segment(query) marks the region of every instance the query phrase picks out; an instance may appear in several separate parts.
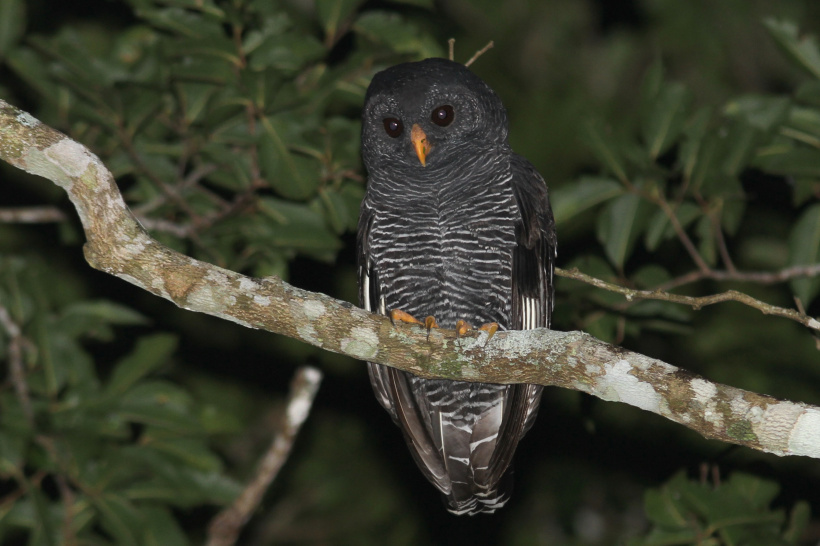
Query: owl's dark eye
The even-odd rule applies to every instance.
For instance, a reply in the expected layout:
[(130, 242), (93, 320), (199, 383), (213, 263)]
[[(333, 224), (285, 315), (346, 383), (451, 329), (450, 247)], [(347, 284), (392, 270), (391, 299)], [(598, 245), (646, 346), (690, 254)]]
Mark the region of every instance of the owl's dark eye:
[(431, 121), (440, 126), (445, 127), (452, 123), (454, 119), (454, 110), (452, 106), (448, 105), (443, 105), (434, 109), (431, 115)]
[(403, 131), (403, 125), (400, 119), (394, 118), (385, 118), (383, 121), (385, 130), (388, 135), (393, 138), (400, 136)]

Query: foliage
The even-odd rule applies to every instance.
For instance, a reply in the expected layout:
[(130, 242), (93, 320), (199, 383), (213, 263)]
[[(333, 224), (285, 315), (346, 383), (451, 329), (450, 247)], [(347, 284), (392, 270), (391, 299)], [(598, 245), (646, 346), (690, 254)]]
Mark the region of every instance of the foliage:
[[(582, 402), (571, 393), (552, 393), (519, 455), (518, 491), (512, 505), (491, 521), (445, 519), (434, 491), (417, 475), (397, 433), (372, 399), (359, 364), (349, 368), (287, 340), (270, 341), (145, 302), (76, 263), (80, 241), (74, 223), (63, 220), (56, 232), (0, 226), (0, 352), (6, 354), (8, 378), (0, 387), (0, 542), (185, 545), (202, 539), (207, 518), (233, 498), (269, 435), (283, 381), (271, 371), (247, 371), (257, 359), (286, 368), (301, 360), (318, 359), (332, 376), (320, 394), (320, 406), (258, 520), (253, 537), (281, 542), (406, 543), (488, 542), (606, 544), (631, 536), (636, 544), (798, 544), (809, 512), (794, 481), (817, 479), (809, 464), (774, 462), (757, 455), (729, 456), (724, 464), (742, 466), (764, 460), (785, 480), (796, 474), (777, 509), (771, 509), (778, 485), (736, 471), (718, 488), (687, 480), (678, 468), (719, 456), (718, 449), (617, 405)], [(640, 3), (643, 16), (657, 22), (656, 36), (612, 30), (594, 36), (590, 1), (538, 4), (478, 1), (445, 3), (441, 8), (463, 26), (458, 53), (494, 38), (501, 55), (487, 54), (473, 67), (499, 91), (511, 115), (513, 146), (536, 163), (549, 181), (559, 231), (561, 266), (634, 288), (680, 290), (700, 296), (733, 287), (787, 308), (795, 296), (810, 315), (820, 310), (820, 276), (797, 275), (779, 283), (747, 282), (732, 272), (773, 271), (820, 262), (820, 55), (816, 41), (785, 18), (756, 23), (760, 8), (739, 0), (728, 11), (737, 27), (708, 29), (719, 8), (650, 1)], [(365, 3), (360, 0), (318, 0), (314, 3), (260, 0), (132, 0), (103, 3), (121, 10), (113, 25), (95, 13), (69, 22), (43, 21), (33, 2), (0, 1), (0, 94), (92, 148), (113, 171), (131, 207), (156, 238), (192, 256), (258, 276), (277, 275), (351, 294), (354, 280), (347, 257), (363, 189), (358, 118), (365, 89), (373, 73), (398, 61), (443, 54), (442, 37), (430, 33), (430, 2)], [(665, 301), (637, 301), (561, 278), (556, 320), (561, 329), (579, 328), (733, 385), (810, 402), (819, 402), (815, 342), (803, 327), (737, 305), (700, 313)], [(20, 193), (8, 192), (2, 205), (61, 204), (62, 193), (0, 170)], [(739, 94), (728, 67), (758, 56), (776, 85), (761, 84)], [(782, 54), (748, 54), (751, 28), (767, 31)], [(624, 499), (638, 484), (652, 483), (636, 524)], [(602, 514), (616, 521), (598, 536), (578, 523), (584, 514)], [(663, 54), (650, 63), (644, 53), (659, 43)], [(561, 456), (576, 459), (568, 472), (559, 472)], [(697, 56), (701, 73), (685, 64)], [(652, 441), (661, 434), (676, 435), (667, 442)]]
[(738, 544), (768, 546), (797, 544), (809, 520), (810, 510), (806, 502), (797, 503), (788, 519), (782, 509), (771, 510), (770, 505), (777, 495), (779, 488), (776, 483), (743, 473), (735, 473), (725, 482), (713, 486), (709, 484), (687, 479), (684, 473), (679, 473), (660, 488), (647, 490), (645, 497), (646, 512), (653, 527), (645, 538), (632, 541), (633, 546), (653, 546), (683, 544), (697, 544), (705, 546), (732, 545)]
[[(9, 356), (10, 375), (25, 376), (25, 382), (6, 383), (0, 391), (1, 424), (0, 433), (0, 472), (7, 494), (0, 511), (0, 541), (13, 539), (24, 529), (29, 533), (29, 544), (58, 544), (69, 540), (60, 522), (72, 521), (71, 534), (79, 540), (104, 543), (104, 536), (118, 544), (187, 544), (184, 533), (173, 517), (172, 509), (229, 501), (239, 492), (239, 484), (225, 475), (221, 460), (208, 445), (209, 431), (202, 417), (204, 405), (166, 377), (178, 339), (167, 332), (137, 335), (129, 352), (114, 359), (105, 378), (95, 364), (86, 345), (111, 343), (116, 328), (144, 326), (147, 318), (113, 301), (61, 302), (55, 294), (43, 292), (43, 279), (49, 276), (43, 261), (5, 258), (0, 261), (0, 300), (5, 311), (3, 345)], [(20, 332), (9, 336), (8, 324), (18, 327)]]

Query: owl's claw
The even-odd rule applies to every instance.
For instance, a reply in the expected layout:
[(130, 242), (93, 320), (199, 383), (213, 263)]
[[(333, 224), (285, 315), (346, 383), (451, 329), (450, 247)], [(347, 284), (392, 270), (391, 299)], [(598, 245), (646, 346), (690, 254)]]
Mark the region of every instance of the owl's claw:
[(457, 339), (463, 335), (468, 331), (472, 329), (471, 325), (465, 321), (460, 319), (456, 322), (455, 328)]
[(427, 329), (427, 339), (429, 342), (430, 329), (439, 327), (434, 317), (428, 315), (423, 323), (408, 313), (397, 309), (390, 310), (389, 316), (394, 325), (397, 320), (401, 322), (412, 324), (417, 324), (423, 326)]
[(481, 326), (479, 330), (487, 331), (488, 335), (487, 341), (489, 341), (495, 334), (498, 331), (499, 327), (498, 323), (494, 322), (490, 323), (487, 323)]
[[(458, 320), (455, 326), (456, 336), (457, 340), (468, 331), (474, 329), (470, 324), (463, 320)], [(483, 324), (479, 329), (488, 333), (487, 342), (491, 339), (497, 331), (499, 327), (497, 322)]]

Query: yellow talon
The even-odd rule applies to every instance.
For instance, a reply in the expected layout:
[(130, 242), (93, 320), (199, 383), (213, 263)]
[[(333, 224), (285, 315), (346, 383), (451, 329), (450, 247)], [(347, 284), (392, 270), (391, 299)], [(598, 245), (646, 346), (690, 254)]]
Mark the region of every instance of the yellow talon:
[(463, 336), (467, 331), (472, 329), (471, 325), (465, 321), (460, 319), (457, 322), (455, 326), (457, 337)]
[(427, 316), (423, 323), (408, 313), (397, 309), (392, 309), (389, 314), (391, 321), (395, 326), (395, 321), (398, 321), (410, 324), (417, 324), (423, 326), (427, 329), (427, 337), (429, 341), (430, 332), (432, 328), (439, 328), (438, 324), (433, 316)]
[(499, 327), (498, 323), (494, 322), (482, 325), (479, 329), (487, 332), (488, 336), (487, 340), (489, 341), (494, 335), (497, 331)]
[(423, 323), (408, 313), (396, 309), (390, 310), (390, 318), (393, 323), (397, 320), (401, 322), (413, 324), (417, 324), (421, 325)]

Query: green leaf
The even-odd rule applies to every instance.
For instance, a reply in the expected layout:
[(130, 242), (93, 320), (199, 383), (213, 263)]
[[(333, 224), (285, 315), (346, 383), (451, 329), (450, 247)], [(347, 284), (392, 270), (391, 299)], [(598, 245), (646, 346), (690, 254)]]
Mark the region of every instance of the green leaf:
[(332, 189), (327, 190), (319, 189), (319, 201), (322, 212), (330, 225), (337, 234), (341, 234), (347, 231), (348, 227), (351, 223), (350, 212), (342, 195), (338, 192)]
[(798, 86), (794, 93), (794, 96), (797, 101), (814, 106), (820, 106), (820, 81), (809, 81), (803, 83)]
[[(789, 238), (789, 266), (795, 266), (816, 264), (820, 259), (820, 204), (814, 204), (805, 210), (792, 228)], [(800, 299), (804, 306), (808, 307), (820, 288), (820, 279), (816, 278), (797, 278), (790, 281), (792, 291)]]
[(769, 173), (790, 176), (820, 178), (820, 151), (806, 148), (795, 148), (791, 146), (773, 146), (758, 151), (758, 155), (753, 162), (753, 165)]
[(792, 204), (794, 208), (798, 208), (814, 197), (816, 195), (820, 195), (820, 179), (807, 177), (798, 177), (794, 179), (794, 187)]
[(685, 180), (691, 181), (696, 167), (704, 158), (702, 157), (703, 143), (712, 114), (711, 109), (707, 108), (701, 108), (688, 122), (684, 130), (684, 135), (680, 150), (680, 162), (682, 166)]
[(771, 18), (766, 18), (764, 23), (770, 34), (781, 48), (796, 62), (816, 78), (820, 78), (820, 51), (813, 35), (808, 35), (800, 38), (798, 27), (793, 22)]
[(619, 269), (623, 269), (623, 265), (630, 254), (639, 235), (646, 223), (648, 214), (648, 205), (636, 194), (625, 194), (610, 201), (604, 208), (598, 220), (597, 229), (598, 240), (604, 245), (605, 252), (610, 261)]
[(717, 261), (717, 253), (716, 240), (711, 219), (708, 215), (703, 215), (695, 226), (695, 233), (698, 237), (698, 247), (699, 253), (703, 259), (708, 265), (713, 266)]
[(682, 505), (682, 499), (670, 484), (666, 484), (659, 489), (651, 489), (647, 490), (644, 496), (644, 509), (647, 516), (651, 522), (668, 530), (681, 530), (689, 527), (689, 520), (686, 508)]
[(650, 105), (642, 110), (642, 118), (641, 131), (647, 152), (652, 159), (656, 159), (661, 155), (676, 141), (682, 130), (686, 116), (687, 104), (689, 100), (689, 91), (680, 83), (667, 83), (662, 86)]
[(113, 371), (105, 390), (106, 394), (113, 397), (119, 396), (123, 394), (141, 379), (162, 365), (167, 363), (171, 356), (176, 350), (179, 341), (175, 335), (161, 333), (140, 338), (132, 352), (118, 362)]
[(0, 430), (0, 475), (7, 476), (21, 470), (24, 462), (25, 452), (28, 442), (26, 438), (20, 435), (12, 434), (10, 430)]
[(264, 215), (261, 220), (266, 220), (267, 226), (264, 237), (265, 244), (273, 247), (290, 248), (305, 252), (313, 252), (339, 249), (340, 243), (333, 233), (329, 231), (322, 217), (307, 206), (275, 199), (267, 198), (259, 200), (259, 210)]
[(24, 33), (26, 26), (26, 16), (25, 5), (22, 0), (3, 0), (0, 4), (0, 60), (1, 62), (4, 58)]
[(744, 95), (728, 101), (724, 108), (724, 112), (727, 116), (743, 120), (752, 127), (765, 132), (770, 132), (784, 122), (790, 113), (791, 100), (787, 97), (775, 97), (759, 95)]
[(177, 386), (165, 381), (154, 381), (142, 381), (126, 392), (119, 401), (117, 410), (124, 418), (133, 422), (160, 427), (181, 433), (192, 434), (201, 429), (200, 423), (191, 413), (190, 407), (192, 402), (189, 394)]
[(249, 59), (249, 67), (256, 72), (272, 68), (282, 72), (287, 75), (293, 75), (310, 63), (321, 59), (326, 53), (325, 46), (312, 35), (294, 32), (290, 32), (280, 35), (270, 35), (254, 49)]
[(762, 479), (752, 475), (739, 472), (735, 472), (730, 477), (727, 484), (733, 491), (733, 493), (741, 497), (746, 505), (755, 510), (763, 510), (767, 508), (779, 493), (780, 487), (776, 482)]
[(760, 130), (756, 128), (752, 125), (744, 122), (739, 122), (730, 125), (728, 132), (722, 140), (723, 147), (722, 154), (723, 158), (721, 166), (722, 173), (730, 177), (737, 177), (748, 165), (750, 159), (756, 149), (758, 144), (762, 139), (763, 135)]
[(68, 305), (64, 310), (62, 314), (63, 318), (70, 321), (81, 320), (88, 318), (93, 318), (102, 322), (109, 324), (132, 326), (137, 325), (146, 325), (149, 321), (147, 317), (127, 306), (110, 300), (85, 300)]
[(601, 203), (623, 194), (624, 190), (623, 186), (615, 180), (609, 178), (591, 177), (585, 176), (577, 180), (563, 186), (552, 192), (551, 199), (555, 221), (559, 225), (573, 218), (583, 212)]
[(309, 157), (292, 151), (289, 147), (293, 145), (298, 133), (289, 120), (277, 117), (266, 118), (263, 124), (265, 131), (259, 141), (260, 163), (262, 171), (270, 185), (283, 197), (293, 200), (303, 200), (313, 195), (320, 184), (320, 163), (313, 157)]
[(397, 53), (412, 55), (419, 59), (430, 57), (442, 57), (444, 53), (441, 46), (428, 34), (420, 31), (415, 25), (409, 22), (396, 13), (375, 10), (368, 11), (360, 16), (353, 25), (354, 31), (360, 35)]
[[(656, 250), (662, 241), (675, 237), (676, 233), (674, 228), (667, 214), (662, 210), (658, 208), (653, 215), (648, 225), (645, 237), (645, 244), (647, 249), (651, 251)], [(700, 207), (689, 201), (685, 201), (675, 210), (675, 214), (678, 221), (684, 229), (696, 219), (701, 213)]]
[(170, 510), (161, 507), (145, 506), (140, 509), (143, 519), (144, 524), (143, 531), (144, 535), (142, 544), (145, 546), (187, 546), (190, 544), (183, 530), (177, 522)]
[(334, 43), (338, 37), (337, 34), (342, 24), (349, 19), (363, 1), (364, 0), (316, 0), (316, 7), (317, 14), (325, 32), (327, 43)]
[(151, 23), (155, 27), (167, 30), (176, 35), (189, 38), (197, 39), (212, 38), (220, 41), (224, 39), (224, 33), (221, 27), (222, 22), (218, 18), (206, 17), (199, 13), (192, 10), (175, 7), (154, 9), (154, 8), (143, 7), (137, 10), (137, 15)]
[(584, 140), (601, 163), (621, 182), (628, 182), (621, 150), (612, 137), (599, 121), (590, 121), (582, 125)]
[(100, 517), (100, 524), (105, 531), (115, 538), (118, 545), (127, 546), (139, 546), (142, 533), (143, 525), (139, 510), (129, 501), (124, 497), (113, 494), (106, 494), (90, 498)]
[(798, 501), (792, 509), (789, 519), (787, 527), (784, 531), (783, 538), (790, 544), (797, 545), (803, 535), (811, 520), (811, 509), (809, 503), (805, 501)]

